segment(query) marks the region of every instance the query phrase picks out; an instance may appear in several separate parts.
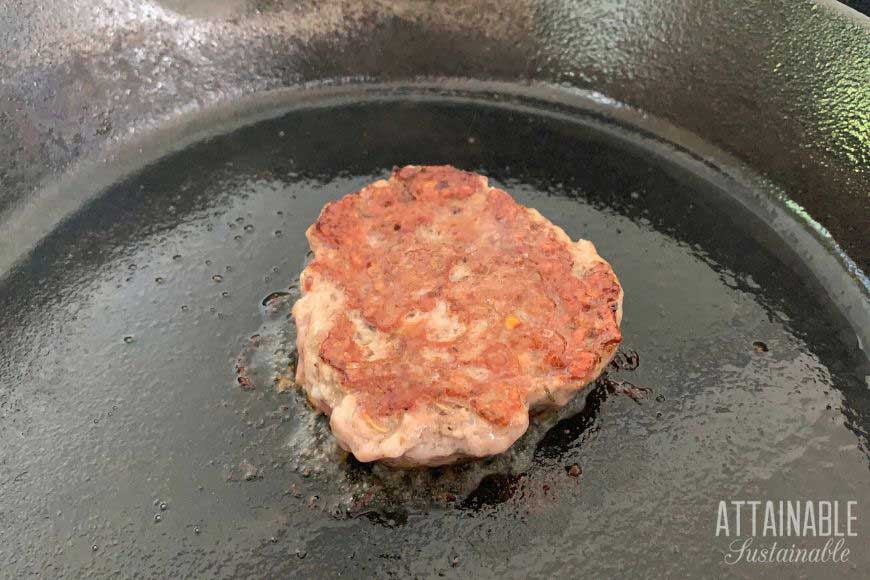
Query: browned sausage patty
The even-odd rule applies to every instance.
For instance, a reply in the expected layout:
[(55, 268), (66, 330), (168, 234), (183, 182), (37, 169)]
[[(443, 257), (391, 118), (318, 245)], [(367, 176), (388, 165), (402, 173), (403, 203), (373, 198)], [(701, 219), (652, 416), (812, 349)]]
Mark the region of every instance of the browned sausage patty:
[(441, 465), (465, 456), (483, 456), (504, 451), (527, 429), (529, 408), (561, 405), (600, 374), (620, 344), (622, 290), (613, 271), (587, 240), (575, 242), (535, 210), (518, 205), (508, 193), (489, 186), (485, 177), (446, 166), (410, 166), (394, 171), (389, 181), (379, 181), (326, 206), (307, 233), (315, 257), (302, 274), (303, 296), (292, 310), (298, 327), (298, 380), (314, 405), (331, 416), (331, 428), (340, 444), (362, 461), (382, 460), (397, 465)]

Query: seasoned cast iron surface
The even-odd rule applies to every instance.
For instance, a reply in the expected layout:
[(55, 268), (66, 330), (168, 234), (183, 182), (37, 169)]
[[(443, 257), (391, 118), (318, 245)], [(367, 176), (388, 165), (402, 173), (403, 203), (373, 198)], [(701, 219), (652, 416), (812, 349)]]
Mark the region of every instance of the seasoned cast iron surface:
[[(404, 81), (421, 77), (451, 77), (553, 83), (568, 88), (592, 89), (699, 135), (770, 178), (825, 227), (865, 271), (870, 263), (868, 195), (870, 176), (870, 19), (831, 1), (787, 0), (708, 0), (576, 1), (484, 0), (437, 2), (394, 1), (186, 0), (5, 0), (0, 6), (0, 222), (27, 200), (41, 179), (56, 175), (82, 156), (97, 155), (108, 142), (127, 141), (151, 127), (189, 112), (258, 92), (316, 81), (345, 82), (349, 79)], [(75, 196), (60, 196), (44, 211), (60, 219), (76, 200)]]
[[(870, 419), (866, 362), (849, 327), (783, 263), (784, 255), (761, 224), (728, 199), (729, 183), (702, 164), (588, 118), (561, 118), (481, 105), (387, 100), (339, 107), (304, 109), (190, 146), (119, 181), (54, 230), (0, 284), (0, 560), (9, 576), (141, 575), (150, 577), (291, 575), (509, 577), (528, 575), (649, 576), (745, 575), (753, 571), (720, 563), (729, 540), (713, 536), (717, 501), (742, 497), (870, 500), (867, 436)], [(307, 250), (304, 231), (325, 203), (387, 174), (393, 164), (446, 163), (481, 172), (578, 238), (592, 239), (617, 272), (626, 292), (622, 366), (558, 417), (543, 417), (511, 455), (450, 470), (403, 474), (339, 460), (324, 425), (295, 393), (277, 394), (268, 374), (272, 364), (288, 365), (293, 354), (275, 337), (293, 337), (286, 315)], [(862, 577), (870, 556), (856, 545), (845, 567), (802, 570), (814, 577)], [(249, 386), (238, 382), (237, 360), (245, 360), (254, 373)]]

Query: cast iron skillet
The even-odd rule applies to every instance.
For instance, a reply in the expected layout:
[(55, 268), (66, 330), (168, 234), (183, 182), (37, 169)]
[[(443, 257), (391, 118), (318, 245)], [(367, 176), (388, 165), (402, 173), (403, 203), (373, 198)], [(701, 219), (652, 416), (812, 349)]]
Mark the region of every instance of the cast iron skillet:
[[(480, 575), (750, 575), (759, 570), (722, 564), (729, 540), (713, 535), (717, 502), (732, 498), (868, 500), (867, 286), (866, 195), (870, 181), (866, 130), (867, 23), (831, 4), (757, 3), (738, 8), (680, 1), (619, 6), (557, 2), (437, 7), (398, 2), (362, 8), (331, 2), (299, 7), (223, 3), (215, 7), (91, 2), (27, 9), (15, 2), (4, 7), (2, 111), (0, 222), (0, 485), (3, 570), (11, 575), (267, 576)], [(558, 415), (539, 418), (527, 436), (506, 456), (434, 472), (397, 472), (360, 464), (337, 453), (324, 425), (294, 392), (277, 394), (271, 374), (292, 364), (292, 327), (286, 316), (307, 251), (303, 232), (323, 204), (409, 162), (446, 163), (481, 172), (576, 236), (592, 239), (620, 276), (626, 291), (623, 355), (605, 377)], [(868, 556), (855, 548), (849, 566), (797, 571), (824, 576), (862, 575)], [(249, 390), (236, 381), (240, 361), (254, 373)]]

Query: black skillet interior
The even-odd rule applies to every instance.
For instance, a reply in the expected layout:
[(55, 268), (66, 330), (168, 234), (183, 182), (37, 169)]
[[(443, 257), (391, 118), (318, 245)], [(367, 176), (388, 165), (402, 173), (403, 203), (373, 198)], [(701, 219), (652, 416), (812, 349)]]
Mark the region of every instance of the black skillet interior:
[[(717, 500), (738, 497), (870, 499), (867, 442), (870, 413), (866, 361), (847, 322), (809, 287), (764, 224), (733, 200), (733, 183), (699, 161), (591, 114), (560, 115), (502, 104), (431, 98), (365, 99), (355, 103), (306, 107), (217, 136), (166, 156), (113, 185), (52, 232), (0, 284), (0, 341), (3, 460), (2, 556), (7, 570), (53, 577), (119, 573), (151, 576), (390, 575), (620, 575), (630, 568), (651, 577), (748, 572), (720, 564), (727, 540), (713, 537)], [(324, 425), (295, 393), (277, 394), (268, 376), (269, 365), (284, 357), (287, 303), (264, 309), (263, 297), (292, 288), (308, 249), (303, 233), (325, 203), (387, 174), (392, 164), (447, 163), (483, 173), (574, 236), (592, 239), (620, 276), (626, 292), (623, 353), (639, 355), (637, 368), (627, 360), (557, 417), (543, 417), (507, 457), (433, 472), (391, 472), (340, 458)], [(237, 354), (254, 350), (260, 374), (250, 391), (239, 387), (234, 370)], [(607, 389), (626, 382), (653, 390), (636, 401)], [(854, 552), (849, 574), (870, 563), (867, 553)]]
[[(570, 0), (469, 0), (465, 2), (232, 0), (9, 0), (0, 4), (0, 461), (0, 559), (3, 576), (352, 576), (751, 576), (760, 568), (722, 565), (728, 541), (713, 535), (717, 501), (730, 498), (868, 500), (868, 366), (854, 339), (858, 310), (845, 320), (818, 291), (817, 274), (830, 294), (866, 308), (867, 228), (870, 20), (827, 0), (577, 2)], [(323, 204), (407, 162), (448, 163), (482, 172), (577, 237), (589, 237), (613, 264), (626, 288), (625, 354), (638, 353), (639, 367), (627, 361), (558, 416), (540, 418), (523, 441), (504, 457), (434, 472), (394, 473), (341, 460), (324, 426), (293, 393), (278, 395), (269, 381), (270, 366), (288, 361), (286, 311), (307, 249), (303, 232)], [(326, 101), (289, 112), (279, 90), (323, 83), (414, 83), (421, 78), (437, 86), (462, 87), (468, 78), (504, 86), (507, 93), (538, 89), (569, 102), (583, 92), (582, 110), (559, 115), (500, 99), (372, 98), (362, 91), (355, 104)], [(855, 545), (848, 566), (761, 570), (814, 577), (864, 577), (870, 557)], [(709, 160), (720, 147), (767, 185), (748, 189)], [(258, 373), (251, 391), (240, 389), (233, 368), (241, 351)], [(271, 113), (252, 115), (240, 102), (275, 89)], [(740, 203), (774, 192), (791, 201), (750, 213)], [(654, 136), (618, 129), (627, 118), (634, 126), (661, 119)], [(653, 390), (637, 401), (614, 393), (626, 382)], [(658, 141), (685, 143), (686, 132), (698, 137), (682, 152)], [(261, 300), (275, 290), (289, 293), (269, 308)], [(195, 126), (214, 137), (188, 146)], [(806, 232), (807, 214), (830, 232)]]

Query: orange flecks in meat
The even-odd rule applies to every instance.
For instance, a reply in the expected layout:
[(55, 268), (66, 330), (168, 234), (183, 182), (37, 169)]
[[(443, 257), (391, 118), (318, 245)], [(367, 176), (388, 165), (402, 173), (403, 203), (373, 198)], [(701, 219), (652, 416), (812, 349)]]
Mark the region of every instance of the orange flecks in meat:
[(369, 427), (376, 431), (380, 433), (387, 433), (391, 430), (377, 422), (368, 414), (366, 410), (360, 410), (363, 419)]
[[(367, 324), (399, 344), (385, 359), (369, 360), (354, 338), (356, 329), (344, 313), (337, 318), (322, 345), (320, 357), (342, 374), (342, 388), (356, 393), (364, 408), (366, 422), (376, 430), (392, 416), (422, 403), (465, 404), (494, 424), (503, 424), (523, 405), (533, 377), (546, 379), (551, 384), (575, 384), (593, 379), (600, 352), (621, 340), (615, 312), (620, 293), (618, 282), (606, 263), (595, 263), (578, 278), (572, 270), (574, 263), (568, 242), (513, 200), (506, 192), (488, 187), (485, 177), (447, 167), (406, 167), (396, 170), (389, 181), (381, 181), (326, 206), (308, 234), (317, 256), (306, 271), (303, 287), (310, 292), (321, 276), (340, 286), (347, 298), (346, 310), (358, 310)], [(462, 328), (452, 335), (432, 335), (421, 320), (444, 307)]]

